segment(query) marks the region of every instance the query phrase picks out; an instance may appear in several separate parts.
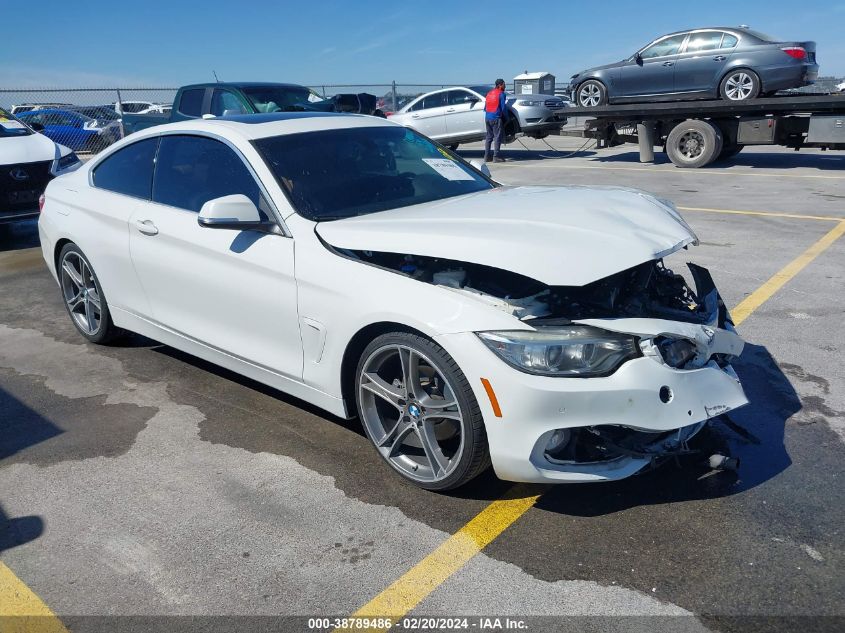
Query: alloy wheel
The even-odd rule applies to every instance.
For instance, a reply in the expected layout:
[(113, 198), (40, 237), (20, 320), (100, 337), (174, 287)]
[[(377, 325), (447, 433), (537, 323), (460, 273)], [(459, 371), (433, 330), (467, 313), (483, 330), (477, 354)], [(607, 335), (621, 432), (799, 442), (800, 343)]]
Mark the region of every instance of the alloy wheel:
[(102, 316), (101, 299), (89, 265), (78, 253), (72, 251), (65, 254), (61, 262), (60, 273), (63, 295), (69, 312), (78, 328), (87, 335), (92, 336), (98, 332), (101, 326)]
[(750, 96), (754, 87), (754, 82), (751, 76), (745, 72), (738, 72), (730, 75), (725, 84), (725, 93), (730, 100), (740, 101), (744, 100)]
[(586, 107), (595, 107), (599, 105), (602, 97), (600, 88), (595, 83), (586, 83), (579, 91), (579, 101), (581, 106)]
[(359, 380), (359, 398), (363, 421), (369, 435), (379, 452), (392, 466), (410, 479), (425, 483), (434, 483), (447, 478), (457, 467), (464, 448), (464, 418), (453, 387), (433, 362), (418, 350), (404, 345), (387, 345), (374, 350), (363, 363)]

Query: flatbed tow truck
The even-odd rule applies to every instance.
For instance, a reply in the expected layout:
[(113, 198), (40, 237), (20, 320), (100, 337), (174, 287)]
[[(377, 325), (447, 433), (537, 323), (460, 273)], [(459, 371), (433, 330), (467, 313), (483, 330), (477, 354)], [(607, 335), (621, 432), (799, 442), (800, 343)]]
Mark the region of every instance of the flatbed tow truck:
[(589, 108), (567, 108), (566, 117), (593, 117), (585, 122), (583, 130), (562, 130), (562, 134), (596, 139), (599, 147), (607, 147), (638, 142), (641, 162), (654, 162), (654, 147), (662, 147), (675, 166), (697, 168), (734, 156), (748, 145), (780, 145), (798, 150), (804, 147), (845, 150), (845, 94), (805, 94), (768, 97), (738, 103), (724, 100), (712, 100), (608, 105)]

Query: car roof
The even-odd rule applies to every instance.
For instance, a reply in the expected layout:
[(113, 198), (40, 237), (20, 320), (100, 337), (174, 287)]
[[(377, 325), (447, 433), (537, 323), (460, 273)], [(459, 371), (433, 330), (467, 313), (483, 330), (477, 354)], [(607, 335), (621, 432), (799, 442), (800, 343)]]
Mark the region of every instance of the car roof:
[(328, 130), (367, 127), (397, 126), (398, 124), (379, 117), (356, 114), (317, 112), (280, 112), (274, 113), (243, 115), (205, 119), (194, 119), (155, 126), (132, 134), (129, 138), (151, 137), (161, 133), (176, 132), (216, 133), (228, 137), (237, 137), (249, 141), (278, 135)]
[(299, 88), (309, 89), (301, 84), (269, 82), (252, 82), (214, 82), (200, 83), (183, 86), (182, 90), (197, 88), (219, 87), (224, 88), (236, 88), (263, 87)]
[(719, 31), (725, 31), (753, 35), (748, 28), (732, 26), (706, 26), (702, 27), (696, 27), (680, 30), (657, 37), (652, 41), (670, 36), (688, 33), (695, 31), (706, 31), (710, 30)]
[(55, 113), (70, 114), (75, 116), (79, 116), (84, 118), (88, 118), (87, 116), (75, 110), (66, 108), (52, 108), (46, 109), (32, 110), (19, 114), (15, 116), (45, 115), (46, 114)]

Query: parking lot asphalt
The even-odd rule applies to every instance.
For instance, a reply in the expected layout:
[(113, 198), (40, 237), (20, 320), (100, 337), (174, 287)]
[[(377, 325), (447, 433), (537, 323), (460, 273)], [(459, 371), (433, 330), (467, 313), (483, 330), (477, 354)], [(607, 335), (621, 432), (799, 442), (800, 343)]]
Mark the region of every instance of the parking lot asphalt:
[[(449, 495), (425, 492), (399, 481), (370, 446), (357, 422), (336, 419), (296, 400), (137, 335), (112, 347), (89, 346), (75, 333), (41, 259), (35, 223), (24, 223), (0, 234), (0, 556), (10, 576), (29, 587), (59, 617), (111, 615), (347, 615), (355, 612), (405, 575), (511, 487), (488, 475)], [(654, 618), (639, 623), (646, 630), (764, 631), (792, 626), (805, 630), (841, 630), (844, 619), (845, 418), (844, 317), (845, 238), (826, 241), (773, 285), (770, 280), (845, 220), (845, 154), (747, 148), (729, 164), (698, 170), (677, 170), (659, 155), (655, 165), (640, 165), (634, 147), (575, 151), (584, 141), (562, 137), (507, 146), (507, 163), (492, 165), (493, 177), (506, 184), (565, 184), (638, 187), (674, 201), (700, 238), (701, 245), (671, 257), (666, 264), (679, 270), (687, 259), (709, 267), (729, 307), (764, 289), (739, 328), (748, 345), (736, 367), (752, 403), (731, 416), (737, 426), (718, 421), (697, 440), (703, 453), (623, 482), (597, 485), (517, 488), (521, 496), (537, 497), (477, 555), (439, 576), (437, 559), (413, 579), (424, 586), (410, 612), (428, 615), (684, 615), (683, 620)], [(710, 471), (703, 459), (717, 451), (741, 458), (739, 473)], [(630, 620), (601, 620), (603, 629), (636, 629)], [(480, 157), (482, 148), (475, 144), (459, 150), (467, 159)]]

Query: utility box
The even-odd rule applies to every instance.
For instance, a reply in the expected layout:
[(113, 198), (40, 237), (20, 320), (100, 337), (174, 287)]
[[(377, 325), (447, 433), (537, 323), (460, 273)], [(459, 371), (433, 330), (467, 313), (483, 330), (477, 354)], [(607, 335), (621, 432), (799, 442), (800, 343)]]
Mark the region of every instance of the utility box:
[(536, 72), (530, 73), (526, 72), (514, 78), (514, 93), (517, 97), (523, 95), (536, 95), (540, 94), (547, 95), (555, 95), (555, 76), (547, 72)]
[(773, 117), (741, 117), (739, 121), (737, 139), (737, 144), (774, 144), (776, 136), (777, 119)]
[(809, 143), (845, 143), (845, 116), (837, 115), (833, 116), (829, 115), (812, 115), (810, 119), (808, 133), (806, 141)]

